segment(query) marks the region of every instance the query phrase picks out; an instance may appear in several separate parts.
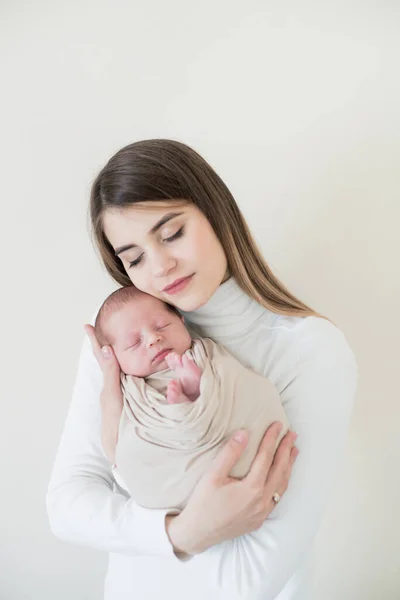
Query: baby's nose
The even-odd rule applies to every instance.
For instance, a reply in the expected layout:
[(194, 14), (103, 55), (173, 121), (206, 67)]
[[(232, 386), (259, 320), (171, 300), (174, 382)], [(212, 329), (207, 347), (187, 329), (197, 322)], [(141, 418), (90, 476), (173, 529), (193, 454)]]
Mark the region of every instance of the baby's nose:
[(161, 341), (162, 337), (160, 333), (159, 332), (155, 332), (155, 333), (150, 334), (148, 338), (148, 343), (149, 347), (151, 347), (155, 344)]

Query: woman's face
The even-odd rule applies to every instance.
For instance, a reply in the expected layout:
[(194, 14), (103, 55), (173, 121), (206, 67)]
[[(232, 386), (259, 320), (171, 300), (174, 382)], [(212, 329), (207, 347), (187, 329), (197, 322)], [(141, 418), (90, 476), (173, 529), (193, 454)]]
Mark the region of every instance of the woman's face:
[(206, 303), (220, 284), (227, 276), (227, 263), (224, 251), (208, 220), (195, 205), (183, 203), (179, 205), (173, 204), (152, 202), (120, 209), (109, 209), (104, 212), (103, 223), (105, 235), (121, 260), (132, 283), (140, 290), (169, 303), (184, 311), (192, 311)]

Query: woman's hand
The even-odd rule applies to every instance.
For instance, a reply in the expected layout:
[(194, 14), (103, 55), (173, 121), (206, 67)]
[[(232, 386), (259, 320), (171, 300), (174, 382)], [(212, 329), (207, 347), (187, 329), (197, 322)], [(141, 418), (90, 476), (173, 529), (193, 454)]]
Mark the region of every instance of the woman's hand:
[(103, 373), (104, 380), (103, 387), (100, 397), (100, 402), (102, 417), (102, 443), (104, 451), (111, 464), (115, 464), (115, 451), (118, 439), (118, 434), (119, 424), (122, 412), (123, 400), (120, 384), (120, 366), (111, 347), (105, 345), (102, 349), (95, 335), (94, 328), (90, 325), (85, 325), (84, 329), (89, 338), (93, 352)]
[(211, 468), (198, 483), (191, 496), (187, 505), (178, 516), (166, 516), (166, 529), (171, 542), (177, 553), (197, 554), (218, 543), (252, 532), (260, 527), (276, 505), (273, 496), (277, 491), (281, 496), (286, 491), (294, 462), (299, 452), (294, 445), (297, 435), (291, 432), (284, 436), (274, 454), (277, 439), (281, 430), (281, 423), (274, 423), (268, 429), (260, 445), (258, 452), (246, 477), (241, 480), (235, 479), (229, 476), (231, 469), (238, 461), (246, 446), (248, 436), (244, 431), (236, 433), (223, 448), (214, 461)]

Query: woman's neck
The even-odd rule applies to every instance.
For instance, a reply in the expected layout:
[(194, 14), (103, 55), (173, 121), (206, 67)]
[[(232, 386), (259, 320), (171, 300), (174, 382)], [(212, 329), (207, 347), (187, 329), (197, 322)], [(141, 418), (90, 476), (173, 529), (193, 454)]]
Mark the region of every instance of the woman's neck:
[(202, 306), (196, 310), (189, 312), (182, 312), (186, 322), (190, 325), (194, 325), (198, 329), (206, 336), (226, 336), (237, 335), (250, 329), (253, 324), (262, 316), (269, 315), (271, 319), (275, 320), (277, 316), (263, 307), (243, 291), (233, 277), (228, 277), (217, 289), (208, 301)]

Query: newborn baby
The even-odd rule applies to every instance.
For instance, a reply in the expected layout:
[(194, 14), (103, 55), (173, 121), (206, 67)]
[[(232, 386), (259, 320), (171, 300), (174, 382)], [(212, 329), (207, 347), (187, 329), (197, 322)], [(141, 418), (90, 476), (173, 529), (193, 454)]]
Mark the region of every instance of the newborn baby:
[(238, 429), (246, 428), (249, 432), (249, 440), (245, 451), (231, 472), (232, 477), (242, 477), (248, 472), (264, 433), (271, 423), (278, 420), (285, 425), (275, 446), (288, 431), (289, 426), (277, 391), (267, 379), (244, 367), (221, 346), (207, 338), (193, 339), (177, 309), (130, 286), (118, 290), (109, 296), (100, 309), (95, 322), (95, 332), (100, 345), (111, 345), (121, 368), (121, 382), (123, 402), (116, 453), (115, 479), (126, 488), (136, 503), (149, 508), (183, 508), (197, 482), (206, 471), (225, 441)]

